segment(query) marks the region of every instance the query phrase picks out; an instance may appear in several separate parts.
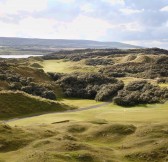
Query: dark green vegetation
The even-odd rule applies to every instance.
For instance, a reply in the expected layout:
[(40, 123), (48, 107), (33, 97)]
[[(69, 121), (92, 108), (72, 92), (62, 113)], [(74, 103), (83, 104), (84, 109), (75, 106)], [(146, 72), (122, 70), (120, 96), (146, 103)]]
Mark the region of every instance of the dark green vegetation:
[[(55, 87), (47, 74), (45, 74), (43, 70), (40, 70), (29, 67), (28, 66), (27, 60), (22, 59), (24, 60), (11, 59), (7, 60), (3, 59), (0, 63), (0, 119), (4, 119), (29, 115), (40, 114), (47, 112), (62, 111), (68, 109), (72, 107), (62, 104), (52, 100), (56, 100), (55, 89)], [(32, 60), (32, 58), (29, 59)]]
[(46, 55), (42, 58), (45, 59), (63, 59), (67, 59), (73, 61), (78, 61), (84, 59), (94, 59), (98, 57), (99, 57), (104, 60), (105, 58), (103, 57), (109, 58), (113, 60), (113, 58), (126, 56), (131, 55), (133, 55), (134, 59), (135, 59), (134, 55), (137, 56), (137, 54), (150, 55), (155, 55), (168, 54), (168, 51), (163, 49), (155, 48), (148, 48), (146, 49), (110, 49), (84, 49), (61, 51), (56, 52), (52, 54)]
[[(102, 67), (104, 68), (100, 69), (100, 72), (111, 76), (115, 76), (117, 72), (119, 78), (124, 76), (124, 77), (128, 76), (142, 78), (151, 79), (168, 77), (168, 56), (166, 55), (154, 55), (150, 56), (140, 55), (141, 56), (137, 56), (137, 58), (133, 60), (129, 61), (119, 64), (107, 67)], [(150, 59), (148, 60), (146, 62), (146, 59)], [(120, 73), (120, 77), (119, 75)]]
[[(96, 98), (100, 100), (106, 99), (108, 100), (114, 94), (119, 90), (123, 88), (124, 84), (120, 81), (116, 80), (118, 79), (108, 77), (98, 74), (69, 74), (71, 75), (66, 75), (57, 80), (57, 83), (61, 86), (64, 93), (66, 97), (84, 98), (87, 99), (94, 99)], [(114, 88), (116, 89), (111, 90), (110, 94), (107, 94), (106, 91), (104, 95), (101, 92), (102, 91), (109, 88), (106, 86), (109, 86)], [(104, 96), (99, 97), (101, 95), (103, 95)], [(113, 91), (115, 92), (112, 92)]]
[[(1, 61), (0, 64), (0, 81), (9, 83), (8, 84), (8, 89), (13, 90), (19, 90), (33, 95), (38, 96), (49, 99), (54, 100), (56, 99), (56, 95), (55, 95), (54, 91), (50, 90), (50, 88), (44, 85), (39, 83), (39, 81), (37, 77), (41, 77), (39, 79), (45, 80), (43, 79), (46, 79), (47, 81), (48, 77), (43, 71), (44, 70), (34, 70), (30, 68), (22, 67), (14, 63), (8, 63), (5, 61)], [(34, 78), (33, 76), (34, 74)], [(27, 76), (28, 75), (30, 76)]]
[[(168, 81), (168, 51), (156, 48), (151, 49), (131, 49), (127, 50), (111, 49), (91, 49), (67, 51), (62, 51), (41, 57), (22, 59), (1, 59), (0, 64), (0, 90), (7, 91), (11, 90), (14, 95), (17, 90), (19, 95), (24, 93), (19, 93), (22, 92), (50, 100), (47, 101), (53, 103), (51, 100), (66, 98), (94, 99), (97, 101), (113, 101), (117, 104), (123, 106), (132, 106), (141, 104), (164, 103), (168, 98), (168, 89), (159, 86), (160, 83), (166, 84)], [(52, 61), (53, 59), (62, 60), (62, 63), (69, 61), (77, 63), (76, 65), (86, 65), (96, 70), (93, 72), (88, 69), (84, 72), (63, 73), (55, 73), (51, 72), (45, 73), (42, 66), (46, 59)], [(128, 85), (123, 82), (125, 77), (133, 77), (139, 78), (139, 81), (133, 81)], [(14, 115), (13, 111), (8, 116), (10, 117), (19, 115), (20, 110)], [(48, 104), (48, 110), (47, 107), (44, 111), (51, 111), (54, 106), (51, 108)], [(38, 108), (31, 113), (43, 111), (43, 110)], [(27, 108), (25, 103), (25, 105), (25, 111)], [(57, 109), (58, 105), (54, 105)], [(40, 107), (36, 105), (33, 107)], [(5, 114), (1, 117), (5, 117)], [(63, 64), (60, 64), (61, 67)], [(21, 111), (20, 115), (22, 115)]]
[(115, 63), (111, 60), (113, 59), (103, 59), (99, 58), (97, 59), (86, 59), (85, 62), (86, 65), (96, 66), (97, 65), (111, 65)]
[(114, 102), (119, 105), (124, 106), (133, 106), (139, 104), (145, 104), (150, 103), (150, 104), (154, 103), (158, 103), (163, 101), (163, 102), (168, 99), (168, 89), (166, 88), (160, 88), (159, 86), (155, 86), (149, 83), (146, 82), (148, 81), (135, 81), (137, 82), (132, 82), (127, 85), (123, 90), (119, 91), (117, 96), (114, 98)]
[[(168, 51), (156, 48), (151, 49), (137, 49), (121, 50), (117, 49), (95, 50), (91, 49), (81, 50), (67, 51), (64, 53), (63, 51), (53, 54), (44, 56), (43, 59), (64, 59), (75, 62), (80, 62), (95, 68), (99, 69), (97, 73), (87, 73), (83, 74), (79, 73), (70, 74), (54, 73), (48, 73), (54, 81), (60, 85), (66, 97), (72, 97), (81, 98), (94, 99), (98, 101), (105, 101), (112, 100), (114, 97), (114, 102), (119, 105), (126, 106), (133, 106), (138, 104), (157, 103), (166, 101), (168, 97), (168, 92), (167, 88), (160, 88), (157, 83), (168, 83)], [(140, 81), (136, 81), (128, 85), (129, 86), (123, 84), (122, 79), (118, 80), (118, 78), (123, 78), (125, 77), (133, 77), (139, 78)], [(147, 79), (152, 79), (156, 84), (154, 85)], [(142, 80), (146, 79), (146, 82)]]
[(159, 86), (155, 85), (152, 84), (144, 80), (131, 82), (130, 84), (124, 86), (123, 82), (116, 79), (117, 78), (106, 76), (108, 75), (96, 74), (67, 74), (49, 73), (52, 78), (56, 81), (56, 83), (60, 85), (62, 89), (65, 96), (67, 97), (71, 97), (87, 99), (94, 99), (98, 101), (108, 101), (114, 99), (114, 102), (119, 105), (124, 106), (133, 106), (139, 104), (158, 103), (166, 101), (168, 98), (168, 89), (166, 88), (160, 88)]

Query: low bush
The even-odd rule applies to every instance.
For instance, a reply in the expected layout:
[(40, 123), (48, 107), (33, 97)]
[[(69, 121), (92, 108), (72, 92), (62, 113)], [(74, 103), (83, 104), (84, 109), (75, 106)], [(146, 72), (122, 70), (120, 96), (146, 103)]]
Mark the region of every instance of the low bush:
[(37, 83), (32, 82), (27, 86), (25, 86), (21, 87), (21, 91), (23, 91), (29, 94), (31, 94), (37, 96), (38, 96), (49, 99), (54, 100), (56, 99), (56, 96), (54, 92), (50, 90), (49, 90), (46, 88), (42, 86), (37, 84)]
[[(72, 74), (70, 75), (65, 75), (58, 80), (57, 83), (59, 83), (62, 88), (64, 93), (66, 97), (71, 97), (82, 98), (91, 99), (95, 99), (95, 98), (97, 94), (103, 87), (107, 85), (111, 85), (112, 87), (113, 83), (115, 88), (116, 88), (113, 92), (117, 91), (121, 85), (121, 82), (120, 82), (116, 79), (112, 77), (107, 77), (103, 75), (99, 74)], [(102, 99), (104, 99), (108, 98), (107, 95), (113, 94), (112, 93), (111, 91), (111, 93), (105, 94), (103, 95), (106, 95), (106, 97), (102, 97)], [(117, 84), (119, 84), (118, 88), (117, 85)], [(107, 87), (108, 88), (103, 88), (105, 89), (109, 88)], [(100, 92), (99, 95), (100, 97)], [(97, 99), (99, 98), (98, 96)]]
[(121, 82), (122, 83), (114, 84), (109, 84), (102, 87), (98, 92), (96, 96), (95, 100), (100, 101), (105, 101), (113, 99), (111, 98), (115, 96), (116, 96), (118, 91), (122, 89), (124, 86), (125, 85)]
[(86, 59), (85, 62), (86, 65), (96, 66), (97, 65), (111, 65), (115, 63), (110, 59), (106, 59), (102, 58), (103, 59)]
[(122, 90), (118, 92), (118, 95), (114, 98), (114, 102), (118, 105), (125, 106), (132, 106), (140, 104), (144, 104), (159, 103), (164, 101), (168, 99), (168, 90), (167, 88), (161, 89), (160, 87), (156, 86), (153, 85), (145, 81), (137, 81), (129, 84)]
[(47, 74), (55, 81), (60, 80), (58, 79), (62, 79), (60, 78), (65, 74), (59, 73), (48, 72)]

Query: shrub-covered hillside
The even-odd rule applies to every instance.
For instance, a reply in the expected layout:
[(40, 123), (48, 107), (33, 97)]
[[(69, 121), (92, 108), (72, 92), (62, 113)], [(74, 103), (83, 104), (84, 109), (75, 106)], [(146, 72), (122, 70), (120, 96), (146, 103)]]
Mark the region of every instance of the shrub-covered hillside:
[(44, 83), (48, 81), (49, 81), (49, 77), (45, 74), (43, 70), (35, 69), (28, 67), (19, 65), (19, 60), (17, 65), (17, 63), (8, 63), (11, 61), (1, 61), (0, 64), (0, 83), (7, 86), (2, 86), (1, 89), (6, 89), (15, 91), (17, 90), (22, 91), (35, 96), (38, 96), (49, 99), (54, 100), (56, 99), (56, 95), (55, 92), (43, 84)]
[(76, 73), (68, 75), (65, 74), (49, 73), (52, 78), (61, 86), (65, 96), (68, 97), (72, 97), (88, 99), (94, 99), (96, 98), (103, 101), (107, 100), (111, 100), (111, 97), (115, 95), (116, 95), (117, 91), (123, 88), (124, 85), (122, 81), (117, 80), (116, 78), (110, 77), (106, 77), (106, 76), (94, 73), (92, 74), (86, 74)]
[(166, 88), (160, 88), (159, 86), (155, 86), (151, 84), (146, 81), (135, 81), (137, 82), (132, 82), (125, 86), (123, 90), (119, 91), (117, 96), (114, 98), (114, 102), (119, 105), (124, 106), (132, 106), (140, 104), (148, 104), (157, 103), (166, 102), (164, 101), (168, 100), (168, 89)]
[(114, 102), (119, 105), (124, 106), (132, 106), (140, 104), (157, 103), (165, 102), (168, 98), (168, 88), (162, 88), (156, 85), (154, 85), (144, 80), (136, 81), (132, 82), (127, 85), (124, 85), (124, 83), (115, 78), (100, 74), (85, 74), (77, 73), (71, 74), (49, 73), (49, 74), (54, 81), (62, 87), (63, 92), (66, 97), (77, 98), (90, 99), (94, 99), (98, 101), (109, 101), (114, 99)]

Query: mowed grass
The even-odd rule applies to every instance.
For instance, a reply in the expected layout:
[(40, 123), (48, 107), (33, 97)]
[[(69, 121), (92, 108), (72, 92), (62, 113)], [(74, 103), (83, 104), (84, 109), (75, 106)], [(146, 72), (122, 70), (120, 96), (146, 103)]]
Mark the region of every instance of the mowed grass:
[(93, 109), (89, 110), (82, 111), (76, 112), (67, 112), (55, 114), (49, 114), (23, 119), (17, 121), (13, 121), (8, 124), (13, 125), (18, 125), (22, 126), (34, 124), (41, 124), (43, 123), (48, 124), (65, 120), (80, 121), (88, 121), (105, 120), (113, 122), (124, 123), (134, 123), (132, 124), (138, 123), (167, 122), (168, 116), (168, 102), (164, 104), (156, 104), (148, 105), (136, 106), (132, 108), (125, 108), (115, 105), (112, 103), (108, 105)]
[[(53, 113), (16, 120), (12, 120), (7, 122), (8, 125), (0, 125), (0, 161), (5, 162), (18, 162), (22, 161), (27, 162), (91, 162), (113, 161), (120, 162), (133, 162), (131, 161), (144, 162), (148, 161), (152, 162), (155, 161), (163, 162), (167, 155), (166, 150), (168, 146), (167, 134), (168, 102), (164, 104), (143, 105), (130, 108), (124, 108), (111, 103), (108, 105), (93, 109), (75, 112), (63, 112)], [(63, 99), (58, 102), (79, 108), (99, 104), (101, 103), (91, 100), (73, 99)], [(156, 157), (152, 156), (156, 151), (157, 153)]]
[(63, 60), (44, 60), (44, 61), (40, 63), (43, 66), (43, 70), (46, 72), (55, 72), (64, 73), (81, 72), (97, 72), (97, 69), (94, 67), (85, 65), (82, 61), (78, 62), (75, 62)]
[[(48, 114), (15, 121), (11, 121), (8, 123), (11, 128), (7, 126), (3, 126), (3, 132), (0, 133), (0, 143), (4, 144), (0, 148), (0, 160), (4, 162), (16, 162), (20, 161), (31, 162), (68, 162), (104, 162), (102, 161), (130, 162), (134, 161), (139, 162), (163, 162), (167, 159), (168, 138), (167, 140), (168, 112), (168, 103), (163, 104), (145, 105), (129, 108), (123, 108), (112, 103), (103, 107), (95, 109), (77, 112), (62, 113), (56, 114)], [(4, 138), (8, 143), (1, 141)], [(8, 139), (9, 133), (11, 141)], [(4, 151), (4, 148), (8, 148), (9, 149)], [(5, 137), (4, 135), (5, 129), (6, 129)], [(21, 130), (23, 134), (20, 134)], [(22, 136), (22, 139), (18, 139)]]
[(82, 108), (91, 106), (98, 105), (104, 102), (98, 102), (94, 100), (87, 99), (83, 99), (69, 98), (64, 98), (60, 100), (60, 104), (61, 103), (74, 107), (78, 108)]

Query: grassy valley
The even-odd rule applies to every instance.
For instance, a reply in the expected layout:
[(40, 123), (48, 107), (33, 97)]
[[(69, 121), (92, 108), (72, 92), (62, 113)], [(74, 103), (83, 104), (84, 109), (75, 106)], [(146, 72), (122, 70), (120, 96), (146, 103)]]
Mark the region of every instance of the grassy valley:
[(168, 51), (160, 49), (154, 48), (152, 49), (130, 49), (126, 50), (112, 49), (96, 49), (70, 50), (57, 52), (41, 57), (32, 57), (25, 59), (1, 59), (0, 64), (0, 162), (101, 162), (164, 162), (168, 160), (168, 93)]

